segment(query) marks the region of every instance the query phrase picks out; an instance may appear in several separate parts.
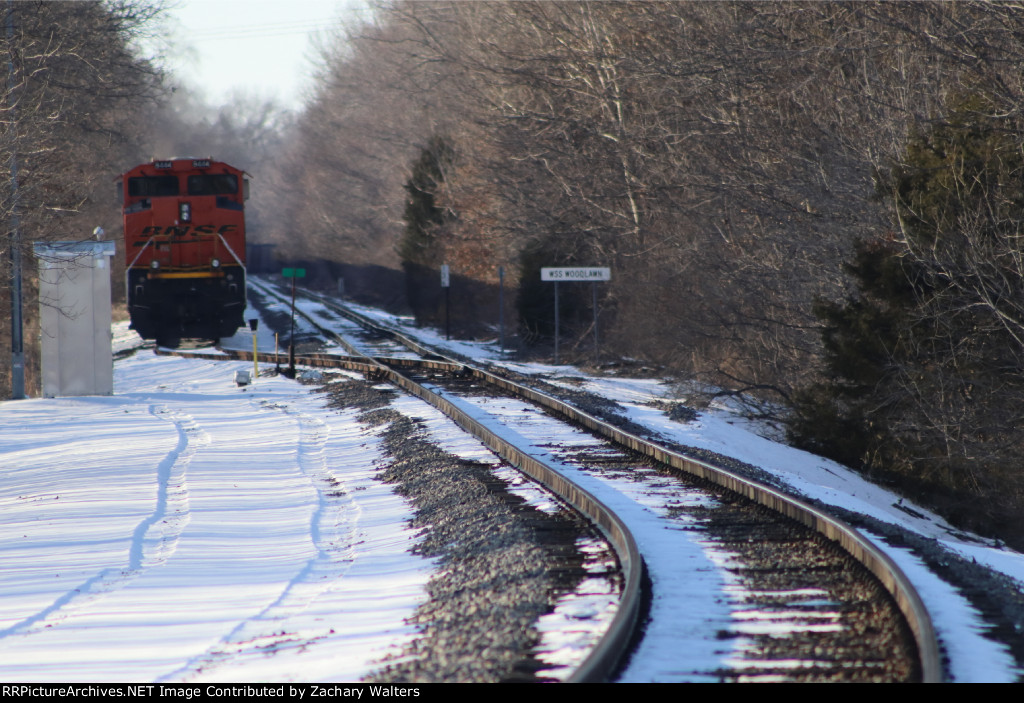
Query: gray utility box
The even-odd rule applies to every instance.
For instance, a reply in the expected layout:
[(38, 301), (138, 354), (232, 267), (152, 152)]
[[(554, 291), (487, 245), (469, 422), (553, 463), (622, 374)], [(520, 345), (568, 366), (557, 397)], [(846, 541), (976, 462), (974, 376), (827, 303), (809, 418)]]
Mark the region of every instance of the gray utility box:
[(111, 395), (113, 391), (113, 365), (111, 337), (111, 300), (110, 259), (115, 253), (115, 244), (111, 241), (93, 242), (56, 242), (33, 245), (38, 262), (41, 341), (42, 392), (44, 397), (91, 395)]

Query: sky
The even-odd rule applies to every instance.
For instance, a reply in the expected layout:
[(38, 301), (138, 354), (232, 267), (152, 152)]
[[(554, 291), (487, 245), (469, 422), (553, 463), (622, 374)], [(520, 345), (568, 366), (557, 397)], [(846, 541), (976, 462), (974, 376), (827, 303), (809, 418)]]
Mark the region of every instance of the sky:
[(239, 92), (263, 98), (276, 98), (286, 107), (297, 110), (311, 87), (317, 49), (347, 22), (357, 20), (367, 9), (363, 0), (298, 0), (288, 3), (277, 0), (178, 0), (168, 11), (163, 23), (169, 39), (161, 49), (168, 67), (177, 79), (189, 87), (198, 88), (212, 105), (224, 104), (232, 93)]

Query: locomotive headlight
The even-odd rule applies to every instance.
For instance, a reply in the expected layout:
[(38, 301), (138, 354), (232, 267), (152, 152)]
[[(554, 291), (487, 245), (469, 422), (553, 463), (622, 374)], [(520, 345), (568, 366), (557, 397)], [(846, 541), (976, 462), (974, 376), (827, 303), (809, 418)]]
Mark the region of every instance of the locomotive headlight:
[(155, 260), (152, 260), (150, 265), (152, 269), (158, 269), (159, 267), (159, 261)]
[(215, 258), (211, 260), (211, 264), (213, 268), (218, 268), (220, 267), (220, 263), (219, 259)]
[(180, 205), (180, 218), (179, 218), (181, 222), (191, 222), (191, 208), (190, 203), (186, 202), (182, 202)]

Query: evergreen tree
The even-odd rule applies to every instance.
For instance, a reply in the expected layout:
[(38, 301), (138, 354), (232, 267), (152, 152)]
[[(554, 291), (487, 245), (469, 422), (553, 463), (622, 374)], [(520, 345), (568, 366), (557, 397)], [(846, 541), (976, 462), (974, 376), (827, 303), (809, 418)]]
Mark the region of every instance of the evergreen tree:
[(844, 267), (856, 284), (857, 294), (842, 302), (818, 301), (815, 312), (823, 323), (825, 378), (799, 392), (790, 436), (804, 447), (915, 488), (940, 502), (938, 495), (956, 490), (962, 521), (988, 527), (1011, 518), (1022, 498), (1017, 467), (1024, 453), (1020, 408), (1024, 395), (1024, 271), (1020, 252), (1024, 234), (1024, 156), (1017, 127), (982, 94), (953, 97), (949, 117), (909, 138), (904, 157), (880, 182), (880, 194), (891, 202), (895, 232), (857, 244), (853, 260)]
[(408, 195), (403, 216), (405, 231), (399, 245), (399, 253), (404, 264), (434, 267), (443, 262), (443, 249), (438, 238), (441, 227), (451, 216), (448, 210), (438, 205), (438, 195), (445, 180), (446, 171), (452, 166), (454, 151), (447, 139), (440, 136), (433, 136), (422, 150), (419, 159), (413, 164), (411, 176), (404, 187)]
[(405, 275), (406, 296), (419, 324), (440, 322), (444, 315), (443, 307), (444, 303), (439, 286), (439, 268), (445, 261), (444, 225), (452, 218), (451, 211), (439, 204), (447, 172), (452, 167), (454, 152), (448, 140), (440, 136), (433, 136), (422, 150), (420, 156), (413, 165), (410, 177), (404, 186), (407, 196), (403, 217), (406, 226), (398, 247)]

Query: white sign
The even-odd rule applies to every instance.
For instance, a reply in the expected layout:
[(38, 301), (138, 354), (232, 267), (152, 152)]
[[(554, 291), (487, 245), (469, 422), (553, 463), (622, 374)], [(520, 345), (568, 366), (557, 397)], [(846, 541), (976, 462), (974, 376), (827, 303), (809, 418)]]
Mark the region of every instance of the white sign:
[(541, 269), (541, 281), (565, 281), (580, 282), (593, 281), (606, 281), (610, 280), (610, 268), (606, 267), (571, 267), (559, 268), (545, 267)]
[(446, 288), (450, 287), (450, 270), (449, 265), (446, 264), (441, 266), (441, 287)]

